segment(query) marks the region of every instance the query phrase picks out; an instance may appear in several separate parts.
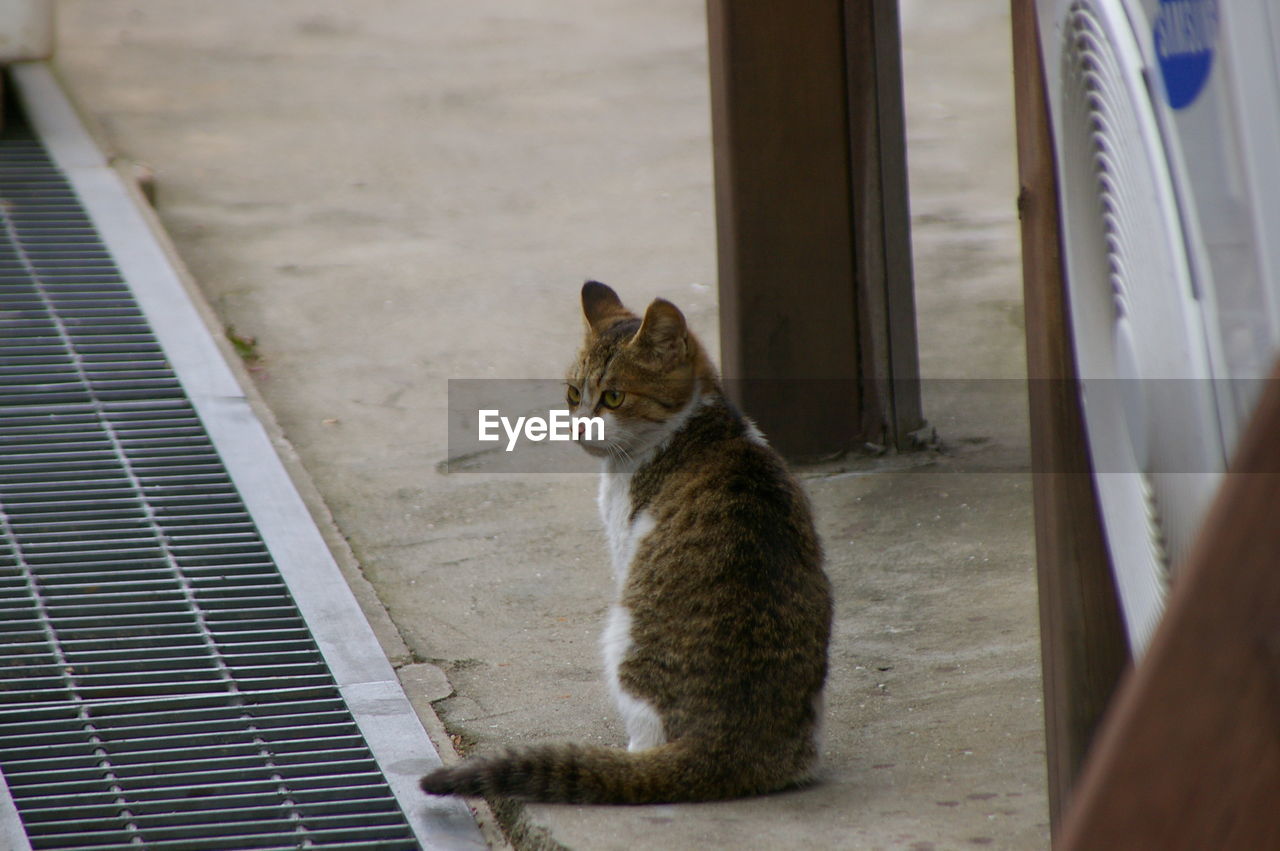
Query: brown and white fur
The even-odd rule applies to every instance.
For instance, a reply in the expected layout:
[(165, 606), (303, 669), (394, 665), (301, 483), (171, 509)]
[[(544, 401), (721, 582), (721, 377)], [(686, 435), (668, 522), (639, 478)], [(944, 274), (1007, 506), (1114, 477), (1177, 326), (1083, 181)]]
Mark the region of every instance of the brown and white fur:
[(422, 787), (431, 794), (493, 795), (543, 801), (641, 803), (713, 800), (765, 793), (808, 781), (817, 759), (832, 603), (807, 499), (758, 430), (726, 400), (713, 365), (675, 305), (655, 299), (641, 319), (625, 308), (612, 288), (590, 281), (581, 290), (587, 340), (566, 381), (572, 413), (604, 417), (604, 439), (582, 443), (585, 450), (603, 459), (598, 498), (618, 594), (609, 611), (602, 641), (607, 681), (628, 732), (629, 750), (573, 745), (544, 745), (466, 761), (423, 777)]

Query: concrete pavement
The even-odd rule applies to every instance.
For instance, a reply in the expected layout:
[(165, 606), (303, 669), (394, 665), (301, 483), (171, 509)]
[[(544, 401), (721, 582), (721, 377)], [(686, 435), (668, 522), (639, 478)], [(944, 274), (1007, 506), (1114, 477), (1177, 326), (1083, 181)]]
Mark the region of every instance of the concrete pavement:
[[(589, 475), (445, 474), (447, 378), (557, 378), (579, 344), (578, 287), (586, 276), (611, 282), (632, 305), (662, 294), (681, 306), (712, 351), (716, 347), (714, 242), (704, 12), (699, 0), (481, 0), (471, 3), (310, 0), (139, 3), (126, 0), (60, 0), (58, 72), (113, 154), (155, 169), (158, 214), (217, 317), (253, 351), (248, 370), (328, 512), (373, 616), (385, 625), (384, 642), (443, 748), (484, 749), (542, 739), (625, 743), (600, 678), (596, 639), (611, 588)], [(946, 453), (830, 464), (801, 471), (818, 513), (837, 599), (823, 783), (806, 790), (753, 801), (674, 807), (603, 808), (535, 806), (500, 813), (519, 847), (622, 848), (1044, 848), (1048, 837), (1024, 397), (1007, 4), (986, 0), (903, 3), (921, 365), (926, 385), (926, 415), (945, 441)]]

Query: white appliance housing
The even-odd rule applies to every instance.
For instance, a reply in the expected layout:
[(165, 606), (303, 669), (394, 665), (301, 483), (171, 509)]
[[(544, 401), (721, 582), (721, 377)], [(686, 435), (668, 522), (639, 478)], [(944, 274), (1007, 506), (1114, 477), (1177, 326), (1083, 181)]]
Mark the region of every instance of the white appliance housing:
[(1264, 377), (1280, 351), (1280, 4), (1262, 0), (1036, 0), (1057, 161), (1064, 261), (1072, 332), (1095, 481), (1131, 649), (1140, 656), (1159, 620), (1167, 587), (1191, 545)]

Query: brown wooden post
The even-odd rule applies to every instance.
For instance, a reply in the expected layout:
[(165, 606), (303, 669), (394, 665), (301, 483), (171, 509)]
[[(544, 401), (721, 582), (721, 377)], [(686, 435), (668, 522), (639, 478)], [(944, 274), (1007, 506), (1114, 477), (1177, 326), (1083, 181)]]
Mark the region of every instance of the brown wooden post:
[(1172, 590), (1167, 608), (1141, 664), (1126, 678), (1092, 750), (1062, 832), (1061, 849), (1280, 849), (1280, 560), (1280, 524), (1275, 521), (1280, 494), (1280, 368), (1275, 369), (1195, 545)]
[(905, 449), (911, 446), (911, 433), (924, 425), (920, 394), (907, 178), (905, 115), (900, 30), (897, 0), (845, 2), (846, 54), (848, 73), (855, 271), (864, 393), (863, 433), (872, 440)]
[(1050, 815), (1056, 835), (1087, 749), (1128, 659), (1128, 647), (1103, 534), (1075, 378), (1074, 356), (1069, 328), (1060, 249), (1056, 174), (1034, 0), (1012, 0), (1015, 100), (1020, 186), (1018, 204), (1021, 222), (1027, 349), (1029, 406)]
[[(730, 392), (784, 453), (794, 458), (819, 458), (872, 441), (895, 440), (920, 425), (907, 219), (895, 0), (858, 3), (839, 0), (708, 0), (709, 40), (718, 237), (722, 363)], [(892, 379), (907, 379), (915, 397), (893, 402)]]

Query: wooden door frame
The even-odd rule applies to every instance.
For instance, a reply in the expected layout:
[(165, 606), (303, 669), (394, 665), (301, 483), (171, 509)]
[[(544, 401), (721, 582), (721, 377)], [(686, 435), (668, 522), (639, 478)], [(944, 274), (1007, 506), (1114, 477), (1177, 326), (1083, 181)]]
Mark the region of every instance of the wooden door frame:
[(1019, 185), (1018, 207), (1021, 230), (1032, 469), (1050, 815), (1055, 834), (1059, 829), (1084, 759), (1117, 684), (1129, 661), (1128, 646), (1101, 521), (1077, 387), (1061, 253), (1056, 168), (1034, 0), (1011, 0)]

